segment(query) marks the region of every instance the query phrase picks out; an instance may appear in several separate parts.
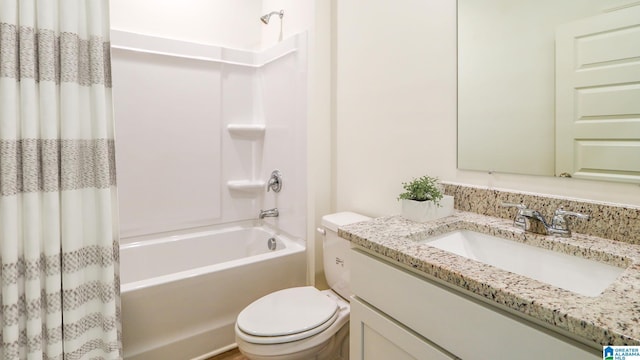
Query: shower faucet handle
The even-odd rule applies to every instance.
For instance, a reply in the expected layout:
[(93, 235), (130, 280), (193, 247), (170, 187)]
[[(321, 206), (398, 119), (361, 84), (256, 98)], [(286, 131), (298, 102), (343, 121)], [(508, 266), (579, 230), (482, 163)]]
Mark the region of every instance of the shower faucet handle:
[(268, 193), (271, 189), (272, 190), (277, 193), (281, 191), (282, 185), (283, 184), (281, 171), (277, 170), (274, 170), (271, 174), (271, 175), (268, 181), (267, 187), (267, 191)]

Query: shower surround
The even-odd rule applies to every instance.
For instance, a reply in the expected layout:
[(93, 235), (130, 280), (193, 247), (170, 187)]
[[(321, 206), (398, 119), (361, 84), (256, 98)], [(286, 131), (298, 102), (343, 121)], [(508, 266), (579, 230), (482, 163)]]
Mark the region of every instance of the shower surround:
[[(131, 242), (144, 235), (233, 222), (257, 218), (260, 209), (278, 207), (281, 212), (279, 218), (266, 220), (296, 237), (305, 237), (306, 204), (306, 33), (298, 34), (260, 52), (238, 50), (112, 30), (113, 74), (117, 145), (117, 158), (122, 242)], [(266, 192), (266, 181), (274, 168), (282, 172), (285, 184), (281, 193)]]
[[(224, 232), (250, 220), (268, 225), (275, 234), (285, 234), (300, 248), (295, 255), (295, 267), (283, 257), (274, 257), (271, 262), (259, 261), (264, 266), (287, 268), (279, 272), (260, 270), (262, 289), (242, 301), (248, 303), (269, 292), (293, 285), (303, 285), (305, 277), (306, 180), (306, 33), (298, 34), (262, 51), (254, 52), (181, 41), (129, 32), (112, 30), (113, 91), (115, 107), (120, 214), (121, 248), (140, 247), (179, 234), (184, 237), (214, 226)], [(190, 357), (205, 358), (229, 349), (234, 334), (228, 322), (236, 317), (240, 308), (215, 307), (202, 290), (209, 294), (234, 294), (234, 282), (247, 283), (239, 274), (254, 273), (251, 261), (233, 265), (234, 272), (218, 271), (216, 276), (198, 277), (199, 285), (190, 288), (185, 285), (193, 278), (179, 279), (178, 272), (167, 275), (191, 303), (190, 309), (202, 308), (201, 313), (190, 315), (220, 325), (220, 333), (209, 341), (202, 341), (204, 334), (192, 329), (193, 339), (167, 339), (166, 334), (176, 331), (169, 326), (154, 339), (147, 337), (139, 341), (134, 335), (141, 330), (127, 325), (138, 323), (132, 301), (161, 288), (160, 284), (133, 290), (123, 281), (123, 329), (126, 359), (157, 359), (158, 354), (184, 353), (181, 346), (188, 343)], [(266, 191), (267, 179), (275, 168), (283, 174), (283, 188), (279, 193)], [(257, 220), (260, 209), (279, 208), (279, 217)], [(135, 260), (122, 269), (121, 279), (127, 279), (135, 269), (144, 265)], [(182, 261), (190, 262), (203, 252), (194, 249), (189, 255), (180, 255)], [(206, 251), (212, 259), (223, 250), (214, 247)], [(167, 318), (157, 319), (161, 323), (176, 323)], [(240, 248), (243, 242), (233, 241), (231, 245)]]

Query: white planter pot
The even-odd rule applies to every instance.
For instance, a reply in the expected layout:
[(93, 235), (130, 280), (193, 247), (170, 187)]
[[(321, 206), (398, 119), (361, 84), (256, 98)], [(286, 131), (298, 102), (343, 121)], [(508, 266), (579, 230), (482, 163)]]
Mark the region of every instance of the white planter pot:
[(444, 195), (444, 196), (440, 201), (440, 206), (435, 205), (434, 201), (418, 201), (403, 199), (401, 200), (402, 210), (401, 215), (406, 219), (418, 222), (424, 222), (452, 215), (454, 210), (454, 200), (453, 196)]

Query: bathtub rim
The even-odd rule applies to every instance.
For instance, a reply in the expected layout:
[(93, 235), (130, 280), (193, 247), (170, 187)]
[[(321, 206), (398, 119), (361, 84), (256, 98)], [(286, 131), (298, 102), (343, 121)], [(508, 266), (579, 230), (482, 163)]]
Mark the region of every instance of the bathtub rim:
[(167, 238), (175, 236), (182, 236), (193, 233), (220, 230), (235, 226), (250, 227), (258, 227), (265, 226), (274, 229), (276, 228), (263, 220), (255, 219), (250, 219), (248, 220), (244, 220), (232, 221), (201, 226), (187, 227), (182, 229), (149, 233), (140, 235), (128, 236), (120, 237), (120, 247), (127, 246), (131, 244), (164, 238)]
[(212, 233), (224, 233), (246, 229), (259, 228), (276, 237), (285, 244), (285, 248), (281, 250), (268, 252), (237, 259), (217, 264), (208, 265), (142, 280), (120, 284), (120, 292), (123, 294), (189, 278), (223, 269), (233, 269), (249, 263), (259, 262), (307, 251), (303, 240), (293, 237), (285, 232), (276, 228), (265, 222), (261, 221), (250, 220), (246, 221), (235, 222), (162, 233), (146, 235), (142, 237), (128, 238), (136, 241), (125, 242), (120, 244), (119, 250), (170, 242), (179, 241)]

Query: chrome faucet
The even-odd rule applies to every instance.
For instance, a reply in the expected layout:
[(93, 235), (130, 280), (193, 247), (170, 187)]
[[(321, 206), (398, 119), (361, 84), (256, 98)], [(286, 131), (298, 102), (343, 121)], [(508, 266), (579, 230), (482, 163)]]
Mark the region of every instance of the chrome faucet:
[(278, 217), (279, 215), (279, 210), (276, 208), (271, 208), (273, 209), (261, 210), (260, 209), (259, 219), (263, 219), (266, 217)]
[(514, 226), (519, 227), (529, 232), (545, 235), (554, 235), (564, 237), (570, 237), (571, 233), (566, 216), (572, 216), (581, 219), (589, 219), (589, 215), (570, 211), (566, 211), (561, 207), (557, 209), (554, 213), (551, 224), (548, 224), (543, 215), (539, 212), (535, 210), (527, 208), (527, 206), (523, 204), (503, 203), (502, 206), (509, 207), (516, 207), (518, 211), (514, 219)]
[(552, 220), (551, 228), (552, 234), (558, 235), (564, 237), (570, 237), (571, 233), (566, 216), (571, 216), (575, 217), (579, 219), (589, 220), (589, 215), (581, 213), (569, 211), (565, 211), (562, 206), (555, 210)]

